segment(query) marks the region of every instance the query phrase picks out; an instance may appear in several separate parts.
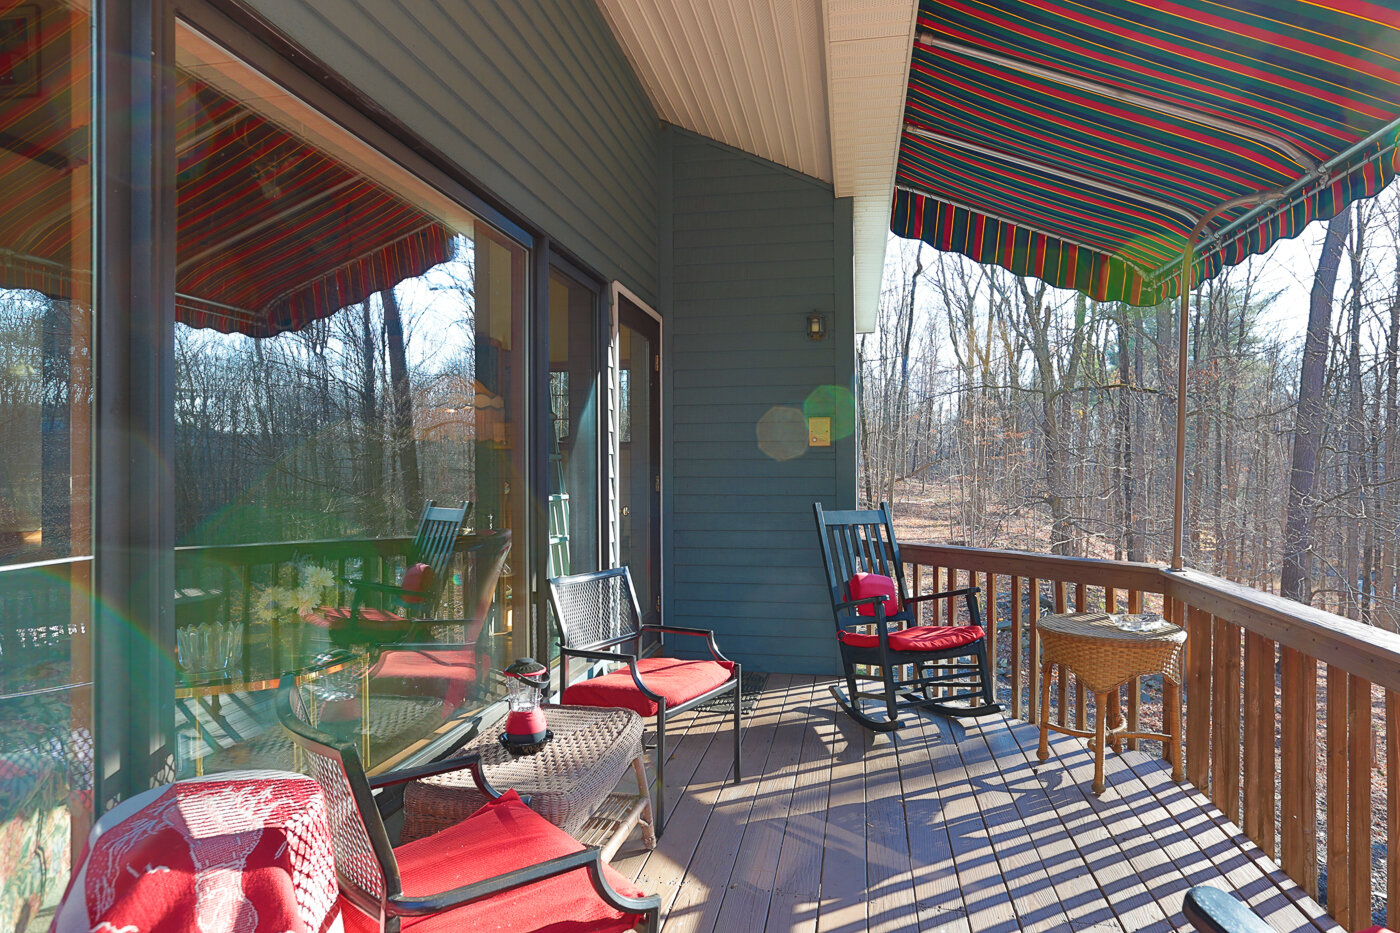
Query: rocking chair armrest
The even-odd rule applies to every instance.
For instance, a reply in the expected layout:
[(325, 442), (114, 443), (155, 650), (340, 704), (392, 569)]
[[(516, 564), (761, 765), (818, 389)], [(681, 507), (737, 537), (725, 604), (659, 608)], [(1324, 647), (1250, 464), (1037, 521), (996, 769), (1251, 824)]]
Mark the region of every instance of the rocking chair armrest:
[(836, 610), (854, 609), (866, 605), (879, 605), (882, 609), (885, 603), (893, 598), (889, 595), (882, 594), (854, 600), (847, 600), (836, 603)]
[(347, 581), (357, 592), (364, 591), (383, 593), (391, 595), (409, 595), (422, 596), (421, 591), (413, 590), (394, 584), (372, 581), (356, 580), (358, 581)]
[(628, 912), (643, 913), (659, 908), (659, 895), (637, 898), (626, 896), (612, 888), (604, 874), (600, 848), (589, 847), (581, 851), (557, 857), (500, 875), (431, 895), (416, 896), (396, 895), (387, 899), (386, 910), (389, 915), (398, 917), (425, 916), (445, 911), (477, 900), (583, 868), (587, 869), (592, 886), (602, 900), (615, 909)]
[(398, 785), (422, 778), (468, 769), (477, 788), (490, 799), (498, 799), (503, 793), (491, 785), (481, 768), (481, 757), (479, 753), (470, 754), (451, 758), (414, 767), (400, 769), (368, 777), (368, 782), (372, 790)]
[(911, 603), (927, 601), (934, 599), (976, 595), (981, 591), (981, 587), (973, 586), (953, 590), (935, 593), (912, 596), (905, 600), (906, 603)]
[(662, 633), (672, 633), (706, 638), (711, 652), (716, 660), (728, 662), (730, 659), (723, 655), (717, 644), (714, 631), (709, 629), (682, 627), (663, 625), (649, 625), (645, 624), (640, 626), (640, 631), (650, 631)]

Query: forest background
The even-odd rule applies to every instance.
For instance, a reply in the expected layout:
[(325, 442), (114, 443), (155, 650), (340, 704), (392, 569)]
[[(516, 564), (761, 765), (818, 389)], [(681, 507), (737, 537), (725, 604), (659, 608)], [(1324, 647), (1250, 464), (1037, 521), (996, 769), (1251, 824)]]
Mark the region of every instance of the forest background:
[[(891, 502), (904, 539), (1164, 563), (1171, 557), (1177, 385), (1177, 302), (1146, 308), (1096, 301), (917, 243), (891, 239), (877, 331), (857, 339), (861, 424), (860, 498), (866, 503)], [(1400, 190), (1393, 188), (1198, 286), (1189, 305), (1186, 565), (1400, 632), (1400, 207)]]

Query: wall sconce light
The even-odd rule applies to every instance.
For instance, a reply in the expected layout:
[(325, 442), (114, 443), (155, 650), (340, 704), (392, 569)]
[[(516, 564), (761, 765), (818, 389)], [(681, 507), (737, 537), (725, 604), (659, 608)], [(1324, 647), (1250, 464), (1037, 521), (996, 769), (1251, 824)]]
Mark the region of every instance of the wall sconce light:
[(826, 322), (824, 316), (819, 313), (813, 313), (807, 316), (806, 323), (806, 333), (810, 340), (823, 340), (826, 335)]

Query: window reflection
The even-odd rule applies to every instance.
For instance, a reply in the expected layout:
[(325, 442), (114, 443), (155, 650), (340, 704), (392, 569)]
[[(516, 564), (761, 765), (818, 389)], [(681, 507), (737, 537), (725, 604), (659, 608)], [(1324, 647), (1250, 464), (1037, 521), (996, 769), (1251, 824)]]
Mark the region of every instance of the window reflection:
[[(179, 32), (176, 361), (177, 639), (182, 680), (175, 708), (183, 772), (293, 765), (292, 751), (275, 720), (272, 687), (289, 672), (322, 695), (315, 706), (324, 724), (358, 738), (370, 767), (382, 766), (430, 741), (479, 708), (496, 690), (489, 672), (507, 655), (524, 593), (512, 570), (511, 531), (523, 527), (517, 423), (523, 390), (525, 252), (277, 89), (188, 28)], [(421, 525), (440, 512), (456, 515), (447, 532)]]
[(92, 246), (88, 16), (84, 5), (47, 0), (17, 4), (0, 1), (0, 330), (0, 843), (0, 930), (42, 929), (65, 884), (74, 850), (85, 839), (92, 808), (91, 668), (89, 652), (91, 529)]

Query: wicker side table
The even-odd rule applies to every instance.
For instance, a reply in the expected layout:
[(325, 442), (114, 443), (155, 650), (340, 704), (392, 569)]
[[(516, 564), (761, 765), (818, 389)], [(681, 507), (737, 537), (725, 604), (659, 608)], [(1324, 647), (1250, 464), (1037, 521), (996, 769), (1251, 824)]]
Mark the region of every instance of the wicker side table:
[[(499, 790), (512, 789), (530, 797), (528, 806), (585, 844), (602, 846), (604, 859), (610, 859), (635, 826), (642, 824), (646, 848), (655, 848), (652, 808), (642, 746), (643, 722), (635, 712), (623, 709), (544, 705), (553, 738), (538, 753), (515, 758), (499, 744), (497, 730), (478, 736), (458, 751), (480, 753), (486, 778)], [(455, 772), (411, 782), (405, 787), (402, 841), (410, 841), (459, 823), (486, 802), (466, 772)], [(631, 765), (639, 787), (636, 794), (613, 794)]]
[[(1180, 660), (1187, 633), (1176, 625), (1166, 625), (1149, 632), (1132, 632), (1121, 629), (1104, 613), (1051, 614), (1040, 618), (1037, 629), (1041, 645), (1040, 738), (1038, 760), (1048, 760), (1048, 730), (1090, 739), (1095, 753), (1094, 794), (1104, 792), (1104, 747), (1110, 740), (1117, 751), (1123, 739), (1144, 738), (1161, 740), (1173, 767), (1173, 780), (1182, 781), (1180, 694)], [(1095, 696), (1095, 730), (1094, 734), (1049, 722), (1050, 670), (1055, 664), (1074, 672), (1080, 683)], [(1128, 732), (1118, 705), (1118, 688), (1136, 676), (1162, 674), (1165, 733)]]

